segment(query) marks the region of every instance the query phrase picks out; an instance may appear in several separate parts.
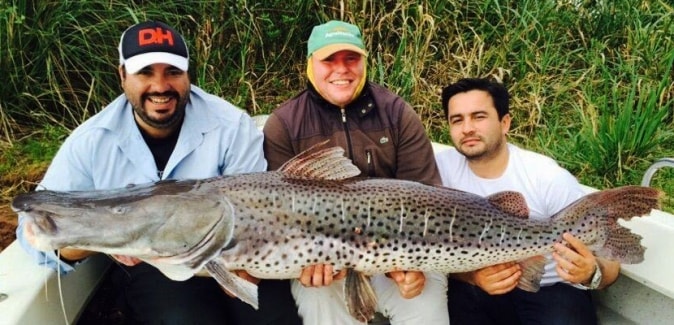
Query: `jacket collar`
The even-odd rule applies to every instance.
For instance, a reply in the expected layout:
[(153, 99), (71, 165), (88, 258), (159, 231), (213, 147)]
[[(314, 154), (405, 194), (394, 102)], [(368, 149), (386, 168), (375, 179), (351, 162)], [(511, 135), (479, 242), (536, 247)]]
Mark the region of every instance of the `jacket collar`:
[[(359, 96), (345, 107), (346, 112), (354, 112), (360, 117), (367, 115), (371, 111), (377, 107), (372, 96), (370, 82), (366, 82)], [(312, 84), (308, 81), (307, 90), (312, 101), (318, 103), (320, 107), (324, 107), (335, 111), (339, 111), (340, 107), (329, 102), (321, 96)]]

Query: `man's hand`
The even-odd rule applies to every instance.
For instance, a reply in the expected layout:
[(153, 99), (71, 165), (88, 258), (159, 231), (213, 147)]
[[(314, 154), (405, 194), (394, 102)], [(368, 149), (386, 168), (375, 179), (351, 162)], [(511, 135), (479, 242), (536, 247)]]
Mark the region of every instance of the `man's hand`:
[(141, 263), (143, 261), (135, 257), (122, 255), (113, 255), (115, 254), (111, 255), (115, 260), (124, 265), (129, 266), (134, 266)]
[(393, 271), (385, 274), (390, 278), (397, 284), (401, 295), (403, 298), (410, 299), (415, 297), (421, 294), (424, 288), (426, 279), (423, 272), (415, 271)]
[(298, 280), (299, 280), (302, 285), (306, 287), (319, 287), (326, 286), (330, 285), (334, 281), (340, 280), (346, 276), (346, 269), (337, 272), (337, 273), (333, 270), (333, 266), (329, 264), (318, 264), (304, 268)]
[(244, 270), (236, 270), (234, 271), (233, 271), (236, 275), (253, 284), (258, 285), (261, 280), (258, 278), (254, 277)]
[(556, 271), (561, 278), (572, 283), (581, 283), (585, 284), (589, 283), (594, 273), (597, 262), (595, 257), (586, 245), (569, 233), (564, 233), (563, 238), (568, 245), (561, 243), (556, 243), (554, 246), (553, 258), (557, 263)]
[[(247, 271), (243, 270), (233, 270), (235, 271), (231, 271), (239, 277), (247, 281), (256, 285), (258, 285), (261, 280), (249, 274)], [(221, 287), (226, 294), (232, 298), (236, 298), (237, 296), (232, 293), (224, 288), (225, 287)]]
[(498, 295), (507, 293), (515, 289), (522, 274), (519, 264), (513, 262), (509, 262), (486, 267), (470, 272), (463, 277), (470, 283), (481, 288), (482, 290), (491, 295)]

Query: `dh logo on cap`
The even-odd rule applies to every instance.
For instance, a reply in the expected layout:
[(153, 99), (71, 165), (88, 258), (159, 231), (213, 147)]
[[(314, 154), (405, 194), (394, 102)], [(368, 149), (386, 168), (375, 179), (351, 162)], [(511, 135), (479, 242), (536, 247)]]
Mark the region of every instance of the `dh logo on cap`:
[(170, 65), (187, 72), (189, 58), (188, 49), (182, 36), (173, 28), (161, 22), (153, 21), (148, 21), (129, 27), (122, 35), (119, 46), (120, 62), (120, 66), (124, 66), (127, 72), (133, 75), (145, 67), (157, 63), (162, 63)]
[(168, 41), (169, 47), (174, 45), (173, 35), (170, 30), (164, 30), (158, 26), (156, 29), (143, 29), (139, 30), (138, 35), (139, 46), (150, 45), (154, 44), (161, 45), (164, 41)]

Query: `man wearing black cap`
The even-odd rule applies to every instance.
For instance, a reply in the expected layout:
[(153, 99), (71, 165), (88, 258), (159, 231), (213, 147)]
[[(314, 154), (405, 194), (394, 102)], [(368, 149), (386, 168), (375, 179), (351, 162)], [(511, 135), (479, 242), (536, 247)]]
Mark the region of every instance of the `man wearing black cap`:
[[(124, 93), (101, 111), (78, 127), (66, 140), (53, 160), (38, 188), (61, 191), (82, 191), (119, 188), (132, 184), (142, 184), (167, 179), (197, 179), (229, 174), (264, 171), (267, 165), (262, 150), (263, 136), (247, 114), (223, 99), (205, 92), (191, 83), (188, 76), (189, 52), (183, 37), (172, 28), (161, 22), (149, 21), (129, 27), (122, 35), (119, 46), (119, 73)], [(227, 296), (212, 278), (194, 278), (181, 282), (169, 280), (156, 269), (135, 258), (126, 256), (112, 256), (123, 265), (113, 266), (111, 274), (125, 304), (126, 317), (132, 323), (157, 324), (300, 324), (287, 281), (263, 281), (259, 283), (260, 307), (259, 312), (237, 299)], [(17, 236), (23, 247), (41, 263), (66, 273), (74, 270), (77, 262), (95, 253), (76, 249), (61, 249), (60, 260), (53, 252), (47, 253), (36, 251), (25, 239), (23, 222), (20, 218)]]

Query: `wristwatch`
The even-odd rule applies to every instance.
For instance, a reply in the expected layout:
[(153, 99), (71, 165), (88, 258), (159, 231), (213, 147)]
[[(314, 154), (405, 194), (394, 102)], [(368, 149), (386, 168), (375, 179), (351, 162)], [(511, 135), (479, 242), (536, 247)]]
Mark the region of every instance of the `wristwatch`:
[(580, 286), (584, 287), (585, 289), (592, 290), (599, 288), (602, 278), (602, 274), (601, 269), (597, 261), (595, 264), (595, 270), (591, 279), (589, 285), (580, 284)]

